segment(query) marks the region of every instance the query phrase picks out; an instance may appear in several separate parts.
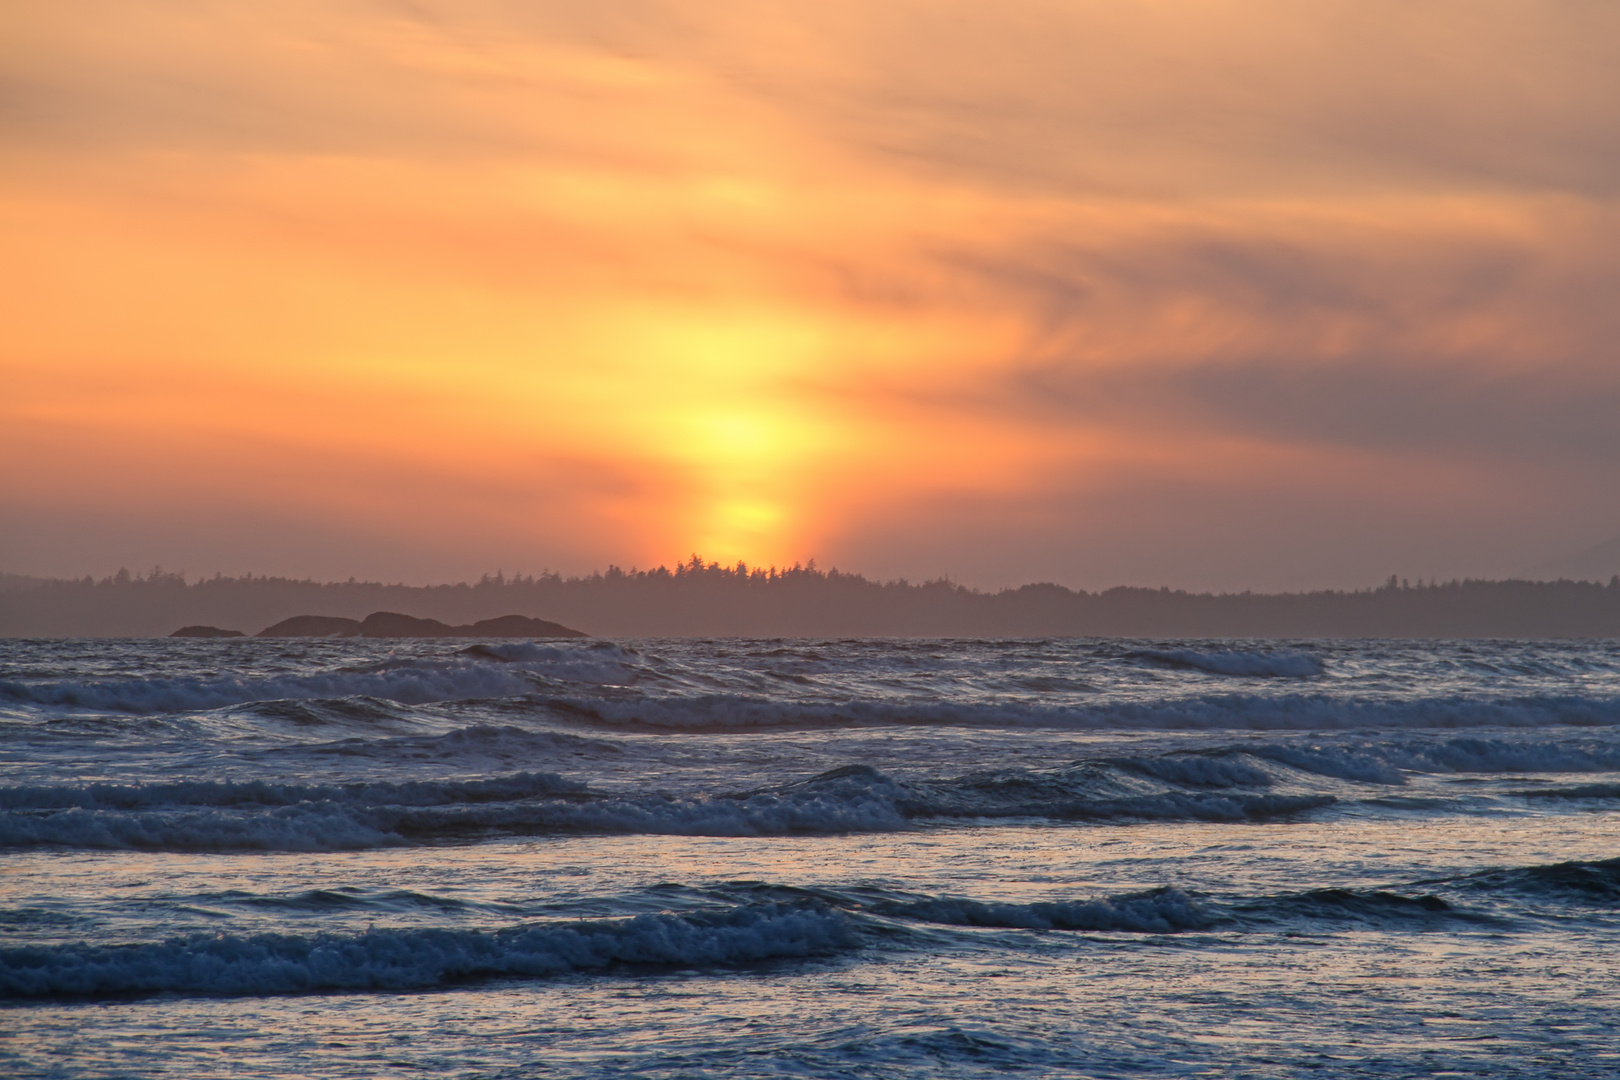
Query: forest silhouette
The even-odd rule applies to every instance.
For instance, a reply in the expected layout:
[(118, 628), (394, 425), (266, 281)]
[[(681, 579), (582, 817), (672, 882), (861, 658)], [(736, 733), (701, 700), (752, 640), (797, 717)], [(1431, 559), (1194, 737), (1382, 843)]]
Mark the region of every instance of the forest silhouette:
[(1094, 593), (1046, 583), (986, 592), (944, 580), (875, 582), (857, 574), (802, 565), (764, 568), (706, 562), (696, 555), (672, 568), (608, 570), (585, 576), (488, 574), (477, 582), (423, 586), (354, 581), (332, 583), (253, 575), (195, 580), (164, 570), (62, 580), (0, 575), (0, 637), (152, 637), (198, 623), (250, 634), (296, 615), (358, 619), (383, 610), (460, 625), (514, 613), (560, 622), (603, 637), (1063, 637), (1067, 636), (1308, 638), (1313, 637), (1620, 637), (1620, 577), (1606, 583), (1466, 580), (1410, 583), (1393, 577), (1373, 588), (1295, 593), (1194, 593), (1166, 588), (1118, 587)]

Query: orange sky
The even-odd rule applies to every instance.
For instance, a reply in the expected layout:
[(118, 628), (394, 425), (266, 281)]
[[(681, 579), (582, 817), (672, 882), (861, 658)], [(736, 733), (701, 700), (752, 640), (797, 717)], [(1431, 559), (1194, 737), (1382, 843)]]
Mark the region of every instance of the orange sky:
[(1620, 9), (1608, 3), (1368, 2), (662, 3), (62, 0), (0, 11), (0, 571), (104, 574), (122, 565), (430, 581), (547, 568), (571, 572), (704, 556), (769, 564), (810, 558), (879, 576), (1271, 588), (1371, 583), (1385, 576), (1511, 573), (1620, 533)]

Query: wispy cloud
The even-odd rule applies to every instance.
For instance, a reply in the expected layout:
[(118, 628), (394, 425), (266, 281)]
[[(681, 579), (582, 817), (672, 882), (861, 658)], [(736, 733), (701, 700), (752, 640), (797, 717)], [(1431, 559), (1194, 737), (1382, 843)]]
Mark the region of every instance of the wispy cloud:
[(1289, 584), (1399, 558), (1446, 574), (1524, 565), (1620, 532), (1617, 428), (1620, 252), (1620, 12), (1598, 2), (1288, 3), (854, 3), (308, 2), (67, 2), (8, 11), (0, 60), (0, 314), (8, 327), (0, 447), (22, 467), (0, 479), (0, 502), (30, 522), (16, 568), (54, 571), (52, 537), (147, 506), (194, 523), (218, 513), (331, 527), (331, 556), (263, 569), (348, 575), (385, 548), (412, 566), (641, 564), (692, 550), (762, 562), (812, 556), (882, 569), (1105, 583), (1110, 575), (1256, 585), (1285, 562)]

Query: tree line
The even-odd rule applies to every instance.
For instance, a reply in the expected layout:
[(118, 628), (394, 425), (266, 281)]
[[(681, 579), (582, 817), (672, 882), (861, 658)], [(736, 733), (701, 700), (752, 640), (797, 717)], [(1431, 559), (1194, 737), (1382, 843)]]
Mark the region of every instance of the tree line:
[(161, 569), (96, 578), (42, 579), (0, 574), (0, 637), (163, 636), (183, 625), (208, 624), (251, 634), (282, 619), (305, 614), (359, 618), (384, 610), (460, 624), (511, 614), (551, 620), (605, 637), (712, 636), (785, 637), (1051, 637), (1070, 636), (1303, 638), (1316, 637), (1620, 637), (1620, 576), (1599, 582), (1502, 580), (1404, 581), (1393, 576), (1374, 588), (1288, 593), (1215, 593), (1123, 586), (1089, 593), (1046, 582), (989, 592), (943, 580), (877, 582), (858, 574), (818, 568), (814, 562), (784, 568), (721, 564), (695, 556), (672, 567), (609, 569), (586, 576), (488, 574), (475, 582), (422, 586), (360, 581), (330, 582), (252, 575), (195, 579)]

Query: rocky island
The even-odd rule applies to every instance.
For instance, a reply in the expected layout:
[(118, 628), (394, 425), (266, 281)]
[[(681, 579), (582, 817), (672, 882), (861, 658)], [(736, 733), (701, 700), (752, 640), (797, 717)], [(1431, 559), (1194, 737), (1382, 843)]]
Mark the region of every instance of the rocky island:
[(210, 639), (227, 638), (241, 638), (246, 636), (242, 631), (223, 629), (217, 627), (205, 625), (187, 625), (173, 632), (169, 637), (190, 638), (206, 638)]
[[(463, 625), (451, 625), (435, 619), (415, 617), (393, 612), (375, 612), (361, 620), (333, 616), (303, 615), (291, 617), (262, 630), (255, 636), (262, 638), (328, 638), (351, 637), (374, 638), (447, 638), (470, 637), (499, 638), (581, 638), (590, 636), (584, 632), (550, 621), (518, 615), (507, 615)], [(213, 638), (245, 637), (243, 632), (193, 624), (174, 632), (170, 637)]]

